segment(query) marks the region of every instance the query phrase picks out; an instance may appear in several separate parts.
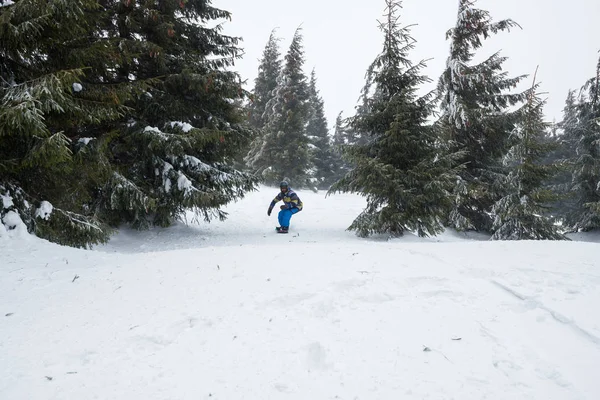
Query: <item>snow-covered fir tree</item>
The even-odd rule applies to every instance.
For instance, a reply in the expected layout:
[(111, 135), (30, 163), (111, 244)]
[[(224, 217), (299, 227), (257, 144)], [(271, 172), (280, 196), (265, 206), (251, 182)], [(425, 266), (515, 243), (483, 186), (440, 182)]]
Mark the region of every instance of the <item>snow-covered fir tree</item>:
[(221, 27), (207, 27), (211, 21), (229, 18), (229, 13), (212, 7), (209, 1), (122, 2), (85, 0), (65, 1), (20, 0), (0, 8), (0, 40), (3, 44), (0, 65), (2, 72), (2, 128), (11, 134), (0, 134), (1, 148), (0, 163), (4, 169), (0, 191), (12, 195), (2, 213), (19, 211), (31, 231), (58, 243), (82, 246), (106, 240), (110, 231), (106, 226), (129, 222), (140, 228), (151, 223), (166, 225), (190, 207), (208, 219), (213, 216), (226, 217), (220, 208), (255, 187), (256, 178), (233, 169), (228, 165), (237, 152), (246, 147), (253, 133), (246, 124), (241, 100), (246, 96), (238, 74), (227, 70), (239, 55), (238, 39), (220, 34)]
[(93, 26), (101, 9), (96, 1), (84, 0), (61, 1), (21, 0), (0, 7), (0, 111), (0, 197), (0, 218), (7, 223), (7, 229), (16, 229), (18, 220), (24, 221), (28, 231), (48, 240), (62, 244), (81, 247), (106, 241), (112, 231), (100, 219), (94, 208), (94, 201), (100, 187), (110, 174), (111, 166), (103, 151), (106, 142), (93, 141), (83, 132), (101, 129), (100, 124), (117, 119), (126, 112), (126, 108), (121, 105), (135, 88), (129, 82), (112, 85), (85, 84), (86, 76), (93, 72), (82, 68), (91, 59), (103, 60), (110, 58), (110, 49), (106, 46), (90, 46), (89, 38), (94, 35)]
[(254, 88), (252, 91), (251, 102), (249, 106), (249, 120), (252, 126), (259, 129), (265, 128), (266, 118), (265, 112), (267, 103), (273, 98), (275, 90), (277, 86), (277, 79), (281, 72), (282, 67), (281, 54), (279, 48), (279, 44), (280, 38), (278, 38), (273, 30), (263, 51), (262, 57), (258, 69), (258, 75), (254, 82)]
[(355, 108), (355, 114), (344, 121), (344, 137), (347, 145), (364, 145), (369, 141), (369, 137), (367, 133), (360, 130), (357, 130), (350, 121), (368, 116), (372, 111), (372, 103), (371, 99), (373, 95), (372, 89), (374, 78), (372, 75), (374, 71), (370, 68), (368, 68), (365, 77), (365, 84), (361, 90), (359, 98), (359, 104)]
[(551, 213), (554, 218), (564, 222), (566, 215), (572, 213), (575, 207), (575, 196), (572, 190), (573, 184), (573, 163), (576, 158), (576, 148), (577, 141), (576, 136), (578, 123), (577, 108), (577, 101), (575, 91), (569, 90), (563, 111), (562, 120), (556, 124), (547, 139), (554, 147), (546, 159), (545, 163), (557, 165), (558, 169), (556, 175), (551, 178), (546, 185), (549, 190), (557, 194), (558, 199), (552, 203), (552, 208)]
[(281, 180), (286, 179), (295, 187), (315, 189), (313, 170), (309, 148), (310, 142), (306, 133), (306, 127), (310, 109), (308, 101), (309, 97), (307, 78), (303, 71), (304, 59), (303, 40), (300, 27), (295, 33), (285, 58), (284, 66), (279, 76), (273, 98), (268, 102), (266, 111), (267, 121), (264, 130), (264, 138), (260, 149), (252, 159), (250, 165), (252, 169), (262, 176), (266, 184), (277, 185)]
[(513, 145), (504, 159), (504, 163), (508, 168), (509, 172), (503, 183), (504, 196), (494, 204), (492, 210), (494, 218), (492, 240), (562, 240), (566, 239), (559, 231), (553, 220), (548, 217), (549, 204), (556, 200), (556, 195), (544, 187), (544, 183), (555, 174), (557, 169), (555, 165), (542, 163), (554, 145), (545, 139), (551, 124), (545, 122), (543, 108), (546, 102), (540, 98), (536, 91), (539, 85), (535, 81), (526, 104), (522, 108), (520, 122), (512, 133)]
[(465, 156), (459, 161), (467, 166), (457, 180), (454, 188), (455, 204), (448, 221), (449, 225), (460, 230), (471, 229), (490, 232), (493, 219), (490, 214), (491, 207), (499, 198), (497, 181), (502, 179), (503, 173), (500, 163), (509, 146), (508, 138), (517, 121), (518, 115), (511, 107), (525, 102), (528, 92), (512, 94), (508, 93), (526, 76), (510, 77), (501, 68), (506, 59), (497, 52), (480, 63), (472, 62), (477, 50), (483, 45), (483, 41), (491, 35), (518, 26), (515, 22), (509, 19), (493, 22), (489, 12), (475, 7), (476, 0), (460, 0), (456, 26), (448, 31), (446, 37), (450, 39), (450, 54), (446, 63), (446, 68), (438, 82), (438, 94), (440, 102), (441, 116), (438, 125), (451, 150), (466, 150)]
[(281, 72), (282, 66), (281, 56), (279, 48), (279, 43), (280, 39), (275, 34), (275, 30), (273, 30), (263, 51), (263, 55), (258, 68), (258, 73), (249, 103), (247, 107), (248, 111), (248, 116), (251, 126), (258, 130), (257, 134), (250, 145), (250, 149), (243, 155), (243, 161), (244, 165), (252, 170), (255, 165), (263, 147), (265, 139), (265, 132), (264, 128), (267, 120), (266, 106), (275, 94), (275, 90), (277, 86), (277, 80)]
[(587, 231), (600, 229), (600, 59), (596, 71), (596, 76), (588, 80), (582, 88), (581, 95), (576, 107), (577, 113), (577, 121), (574, 127), (573, 138), (576, 142), (576, 157), (573, 161), (573, 184), (572, 189), (575, 195), (575, 201), (574, 210), (567, 215), (566, 223), (573, 231)]
[(346, 139), (347, 131), (347, 123), (343, 117), (343, 112), (339, 112), (339, 114), (337, 115), (334, 127), (334, 132), (333, 136), (332, 143), (334, 147), (340, 147), (347, 143)]
[(113, 175), (100, 193), (99, 210), (111, 224), (130, 223), (135, 227), (145, 227), (151, 224), (165, 226), (181, 216), (187, 208), (207, 220), (227, 217), (221, 208), (253, 189), (257, 180), (250, 175), (230, 167), (241, 150), (246, 148), (253, 137), (241, 102), (247, 95), (238, 74), (230, 69), (241, 55), (239, 39), (221, 34), (222, 26), (212, 22), (230, 18), (230, 13), (212, 6), (210, 0), (194, 1), (165, 0), (159, 2), (149, 1), (104, 2), (105, 11), (99, 34), (110, 37), (110, 45), (117, 49), (116, 63), (105, 70), (104, 82), (111, 84), (122, 81), (145, 81), (150, 85), (145, 92), (134, 96), (126, 103), (131, 109), (126, 119), (113, 129), (118, 133), (109, 146)]
[(314, 167), (315, 183), (318, 189), (328, 189), (332, 183), (341, 176), (336, 176), (336, 165), (332, 145), (332, 140), (329, 134), (328, 125), (324, 109), (324, 102), (318, 91), (315, 70), (313, 69), (311, 73), (309, 84), (309, 97), (310, 113), (306, 130), (310, 143), (310, 157)]
[(350, 169), (348, 163), (343, 159), (344, 150), (348, 142), (348, 120), (343, 118), (343, 112), (340, 112), (336, 118), (332, 140), (333, 161), (334, 165), (333, 169), (337, 178), (336, 181), (347, 173)]
[(364, 93), (368, 93), (362, 103), (368, 107), (351, 119), (351, 126), (369, 141), (363, 145), (355, 144), (347, 149), (347, 155), (352, 164), (352, 169), (330, 189), (329, 194), (340, 192), (358, 193), (366, 197), (367, 206), (348, 229), (356, 231), (359, 236), (378, 234), (401, 235), (407, 230), (416, 232), (419, 236), (434, 235), (444, 230), (443, 219), (451, 205), (450, 194), (447, 189), (458, 172), (452, 168), (453, 156), (439, 155), (435, 146), (435, 132), (427, 122), (433, 111), (432, 92), (420, 98), (416, 93), (429, 79), (419, 73), (426, 63), (412, 64), (407, 55), (415, 47), (415, 41), (410, 35), (409, 29), (399, 24), (400, 1), (386, 0), (385, 21), (379, 24), (384, 37), (383, 50), (369, 67)]

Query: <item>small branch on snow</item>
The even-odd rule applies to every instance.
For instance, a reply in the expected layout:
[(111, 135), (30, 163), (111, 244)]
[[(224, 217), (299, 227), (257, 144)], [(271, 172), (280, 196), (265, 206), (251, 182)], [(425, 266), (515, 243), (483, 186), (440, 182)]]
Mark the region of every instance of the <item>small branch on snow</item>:
[(439, 353), (451, 363), (453, 362), (443, 353), (439, 351), (436, 351)]
[(76, 281), (74, 280), (76, 280), (80, 277), (77, 275), (75, 275), (72, 281), (72, 283)]
[(438, 350), (432, 349), (424, 345), (422, 346), (424, 347), (423, 350), (425, 352), (432, 352), (434, 351), (440, 354), (447, 360), (451, 363), (453, 362), (445, 355), (445, 354)]

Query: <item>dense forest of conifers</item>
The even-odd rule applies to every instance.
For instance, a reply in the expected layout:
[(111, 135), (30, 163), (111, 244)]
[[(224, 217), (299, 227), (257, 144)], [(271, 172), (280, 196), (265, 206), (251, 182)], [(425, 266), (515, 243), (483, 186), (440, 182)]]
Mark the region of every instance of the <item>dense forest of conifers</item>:
[[(208, 221), (228, 217), (222, 208), (263, 184), (272, 185), (285, 178), (296, 188), (361, 194), (366, 197), (366, 207), (349, 228), (361, 236), (376, 234), (400, 235), (406, 230), (430, 236), (449, 228), (487, 232), (496, 240), (564, 239), (565, 232), (600, 229), (600, 71), (568, 94), (561, 122), (550, 124), (544, 120), (543, 102), (534, 76), (512, 76), (502, 68), (507, 56), (497, 53), (477, 64), (473, 60), (487, 37), (508, 33), (517, 24), (511, 20), (494, 21), (487, 11), (476, 8), (476, 0), (460, 0), (456, 23), (447, 33), (449, 48), (446, 67), (434, 91), (421, 95), (421, 86), (433, 80), (421, 73), (425, 62), (411, 60), (411, 51), (417, 44), (406, 27), (417, 21), (402, 21), (400, 0), (381, 0), (385, 16), (381, 24), (381, 51), (370, 65), (354, 116), (336, 118), (334, 132), (329, 132), (316, 72), (305, 73), (302, 31), (298, 29), (289, 48), (282, 52), (275, 30), (267, 41), (252, 91), (246, 90), (234, 65), (241, 55), (240, 38), (226, 36), (214, 21), (228, 20), (230, 13), (205, 0), (0, 0), (0, 218), (0, 229), (11, 230), (20, 219), (31, 233), (62, 245), (85, 247), (107, 241), (116, 228), (126, 223), (141, 230), (153, 225), (168, 226), (190, 209)], [(515, 92), (518, 83), (529, 82), (527, 91)]]

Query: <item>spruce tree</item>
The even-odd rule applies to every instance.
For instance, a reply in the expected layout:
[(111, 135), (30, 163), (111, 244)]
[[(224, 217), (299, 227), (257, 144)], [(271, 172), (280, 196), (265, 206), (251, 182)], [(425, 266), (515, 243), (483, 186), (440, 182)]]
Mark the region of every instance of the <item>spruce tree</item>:
[(340, 148), (347, 143), (347, 124), (343, 117), (343, 112), (340, 112), (336, 118), (334, 129), (333, 140), (333, 146)]
[(282, 66), (281, 56), (279, 48), (279, 38), (275, 36), (275, 30), (273, 30), (265, 47), (262, 58), (259, 65), (258, 72), (248, 109), (249, 121), (254, 128), (259, 130), (244, 158), (245, 163), (251, 170), (256, 168), (260, 163), (260, 157), (261, 151), (265, 143), (265, 127), (267, 120), (267, 115), (266, 111), (267, 105), (274, 97), (277, 86), (277, 80), (281, 72)]
[(371, 112), (371, 100), (373, 93), (371, 93), (372, 83), (374, 80), (372, 68), (368, 68), (364, 78), (366, 83), (361, 90), (359, 98), (359, 103), (355, 108), (355, 114), (347, 119), (344, 130), (346, 145), (364, 145), (369, 141), (369, 137), (367, 133), (356, 129), (351, 122), (353, 120), (367, 117)]
[(265, 109), (268, 103), (274, 96), (274, 91), (277, 86), (277, 78), (281, 72), (282, 66), (281, 56), (279, 48), (279, 43), (280, 39), (275, 34), (275, 30), (273, 30), (270, 35), (262, 56), (258, 69), (258, 75), (255, 81), (254, 88), (252, 92), (251, 101), (249, 108), (249, 120), (251, 125), (256, 128), (260, 129), (264, 128), (266, 121)]
[(285, 57), (285, 63), (279, 76), (273, 98), (268, 102), (266, 114), (267, 118), (263, 142), (252, 161), (251, 167), (263, 176), (264, 182), (270, 185), (276, 185), (283, 179), (290, 181), (291, 186), (315, 189), (309, 147), (310, 143), (306, 133), (306, 127), (310, 109), (308, 102), (309, 97), (307, 79), (303, 71), (304, 57), (301, 29), (297, 28), (288, 51)]
[(569, 90), (563, 111), (563, 115), (562, 120), (555, 125), (553, 131), (548, 138), (548, 142), (554, 144), (554, 149), (551, 151), (546, 159), (546, 164), (555, 164), (558, 168), (557, 174), (550, 179), (547, 184), (547, 188), (558, 195), (558, 199), (552, 203), (552, 208), (551, 213), (554, 218), (560, 221), (564, 222), (567, 215), (574, 211), (575, 205), (575, 197), (572, 190), (573, 184), (573, 162), (576, 157), (576, 135), (578, 125), (577, 106), (577, 101), (575, 91)]
[(335, 180), (334, 181), (341, 179), (350, 169), (347, 162), (345, 161), (343, 156), (345, 147), (347, 146), (348, 140), (348, 121), (342, 117), (343, 112), (340, 112), (336, 118), (336, 119), (332, 141), (333, 163), (333, 168)]
[(575, 204), (574, 209), (567, 217), (567, 224), (573, 231), (587, 231), (600, 229), (600, 59), (597, 66), (596, 76), (588, 80), (582, 88), (581, 95), (577, 107), (577, 123), (574, 129), (573, 135), (576, 142), (576, 157), (574, 161), (573, 180), (573, 190), (575, 194)]
[(496, 53), (480, 63), (473, 62), (476, 51), (483, 45), (483, 41), (491, 35), (518, 26), (515, 22), (509, 19), (493, 22), (488, 11), (475, 8), (475, 0), (460, 0), (456, 26), (447, 32), (446, 38), (451, 40), (450, 53), (446, 63), (446, 68), (439, 80), (438, 93), (442, 115), (437, 124), (451, 151), (464, 150), (466, 155), (459, 162), (466, 165), (454, 187), (455, 203), (447, 224), (460, 230), (471, 229), (483, 231), (491, 231), (492, 219), (490, 215), (491, 207), (500, 197), (497, 183), (505, 175), (500, 162), (510, 145), (509, 138), (519, 114), (509, 109), (526, 101), (528, 92), (513, 94), (506, 92), (514, 88), (525, 76), (510, 78), (501, 68), (506, 59)]
[(211, 26), (213, 21), (229, 19), (231, 13), (213, 7), (210, 0), (192, 1), (167, 0), (158, 2), (150, 1), (103, 2), (104, 13), (99, 23), (99, 33), (109, 37), (109, 44), (119, 49), (117, 65), (109, 71), (105, 70), (102, 79), (108, 84), (131, 81), (148, 83), (149, 88), (126, 103), (131, 110), (118, 125), (110, 127), (115, 136), (110, 143), (109, 152), (113, 173), (98, 195), (98, 211), (113, 225), (127, 222), (140, 229), (151, 224), (167, 226), (190, 209), (208, 221), (215, 217), (222, 219), (226, 217), (222, 207), (255, 188), (257, 178), (230, 167), (238, 155), (254, 138), (241, 105), (247, 94), (243, 89), (240, 76), (230, 69), (240, 56), (239, 39), (221, 34), (222, 25)]
[(335, 164), (331, 140), (329, 133), (327, 120), (325, 116), (324, 103), (318, 91), (315, 70), (313, 69), (311, 74), (308, 91), (309, 91), (309, 97), (310, 113), (306, 130), (306, 133), (310, 141), (311, 148), (310, 155), (314, 168), (315, 183), (318, 189), (328, 189), (330, 186), (339, 176), (335, 177)]
[(494, 204), (492, 211), (495, 217), (492, 229), (494, 230), (492, 240), (555, 240), (566, 239), (558, 230), (552, 219), (547, 216), (549, 205), (558, 197), (543, 185), (556, 173), (557, 167), (552, 164), (544, 164), (543, 160), (554, 146), (546, 141), (546, 135), (550, 125), (544, 121), (544, 115), (543, 108), (545, 103), (536, 92), (538, 85), (535, 80), (527, 102), (520, 111), (522, 115), (512, 135), (516, 142), (505, 157), (504, 162), (508, 167), (509, 172), (504, 182), (504, 196)]
[(106, 241), (111, 232), (90, 206), (99, 186), (110, 173), (110, 167), (101, 150), (103, 143), (92, 143), (82, 132), (86, 129), (98, 129), (101, 123), (120, 118), (127, 110), (121, 105), (132, 89), (124, 85), (114, 85), (109, 88), (83, 84), (89, 71), (79, 59), (85, 49), (99, 59), (108, 58), (105, 48), (88, 48), (88, 41), (93, 32), (94, 16), (101, 11), (96, 1), (84, 0), (62, 1), (23, 0), (0, 7), (0, 74), (3, 78), (0, 84), (0, 194), (6, 199), (0, 207), (0, 217), (4, 218), (9, 213), (17, 214), (25, 223), (29, 232), (57, 243), (81, 247)]
[[(207, 27), (213, 20), (229, 18), (229, 13), (210, 6), (210, 1), (123, 2), (86, 0), (64, 1), (22, 0), (0, 8), (1, 70), (7, 80), (2, 83), (2, 110), (0, 127), (11, 134), (1, 134), (0, 166), (3, 170), (0, 190), (13, 196), (10, 208), (21, 207), (21, 213), (30, 230), (59, 243), (82, 246), (106, 240), (110, 231), (104, 223), (116, 226), (126, 221), (143, 228), (151, 223), (167, 225), (190, 207), (209, 220), (212, 216), (226, 217), (220, 208), (255, 187), (257, 178), (233, 169), (230, 165), (239, 151), (247, 146), (254, 132), (245, 124), (242, 102), (246, 95), (238, 75), (230, 70), (239, 54), (238, 39), (220, 34), (221, 26)], [(43, 209), (54, 211), (47, 214), (35, 211)]]
[(352, 169), (340, 180), (331, 187), (329, 193), (342, 192), (358, 193), (366, 197), (367, 206), (348, 228), (363, 237), (373, 234), (401, 235), (407, 230), (416, 232), (419, 236), (434, 235), (444, 230), (442, 219), (451, 204), (447, 188), (458, 171), (451, 167), (453, 156), (439, 155), (435, 146), (435, 131), (426, 123), (433, 111), (432, 92), (418, 98), (417, 93), (421, 85), (430, 80), (419, 72), (426, 65), (423, 61), (414, 65), (408, 58), (408, 53), (415, 47), (415, 41), (410, 35), (409, 28), (400, 26), (398, 13), (401, 6), (401, 1), (386, 0), (386, 20), (379, 25), (384, 37), (383, 49), (370, 66), (367, 75), (362, 110), (351, 119), (351, 127), (368, 141), (364, 145), (356, 144), (347, 149), (347, 156), (352, 164)]

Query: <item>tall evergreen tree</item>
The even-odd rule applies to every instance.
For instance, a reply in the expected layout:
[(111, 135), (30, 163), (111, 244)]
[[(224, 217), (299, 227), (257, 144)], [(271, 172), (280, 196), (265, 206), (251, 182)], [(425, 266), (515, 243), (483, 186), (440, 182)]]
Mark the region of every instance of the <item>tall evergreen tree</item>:
[(522, 116), (521, 121), (516, 127), (512, 135), (517, 141), (510, 149), (504, 161), (509, 168), (509, 172), (504, 182), (504, 196), (496, 202), (492, 209), (495, 218), (493, 226), (494, 233), (491, 239), (496, 240), (553, 240), (566, 239), (558, 230), (552, 219), (547, 216), (549, 204), (556, 200), (556, 195), (544, 187), (544, 183), (558, 170), (555, 165), (541, 163), (554, 145), (546, 141), (546, 134), (551, 125), (543, 121), (544, 115), (543, 108), (545, 101), (541, 100), (536, 92), (538, 85), (535, 80), (527, 102), (521, 110)]
[(259, 131), (250, 145), (250, 148), (243, 157), (244, 165), (251, 168), (256, 165), (265, 141), (265, 127), (267, 119), (266, 107), (275, 94), (275, 90), (277, 86), (277, 80), (281, 72), (282, 66), (281, 56), (279, 48), (279, 39), (275, 34), (275, 30), (273, 30), (265, 47), (262, 58), (259, 65), (258, 72), (248, 109), (249, 120), (251, 125)]
[(417, 92), (422, 84), (430, 80), (419, 72), (425, 65), (424, 61), (414, 65), (408, 58), (408, 52), (414, 48), (415, 41), (410, 35), (408, 27), (400, 27), (398, 13), (401, 6), (401, 1), (386, 0), (386, 20), (379, 25), (384, 37), (383, 49), (368, 69), (363, 102), (364, 108), (352, 118), (351, 126), (367, 140), (366, 144), (350, 146), (346, 154), (352, 163), (352, 170), (332, 186), (329, 193), (340, 192), (359, 193), (367, 198), (367, 206), (351, 225), (348, 230), (355, 230), (360, 237), (377, 233), (395, 235), (401, 235), (407, 230), (416, 231), (420, 236), (434, 235), (444, 229), (442, 219), (451, 203), (447, 189), (457, 172), (450, 167), (454, 157), (439, 155), (435, 147), (435, 131), (425, 123), (433, 111), (432, 93), (418, 98)]
[(332, 146), (334, 169), (334, 176), (336, 177), (335, 181), (341, 179), (350, 169), (348, 164), (344, 159), (343, 154), (348, 142), (348, 121), (342, 117), (343, 112), (340, 112), (336, 118), (336, 119), (332, 141)]
[(597, 66), (596, 76), (588, 80), (582, 88), (582, 94), (577, 105), (577, 124), (573, 133), (576, 140), (576, 159), (574, 160), (573, 185), (572, 189), (575, 193), (575, 208), (567, 217), (567, 223), (574, 231), (585, 231), (600, 229), (600, 59)]
[(17, 214), (25, 223), (29, 232), (58, 243), (82, 247), (107, 240), (110, 233), (91, 205), (99, 186), (110, 174), (110, 165), (103, 152), (106, 142), (91, 142), (81, 132), (98, 128), (102, 122), (118, 119), (127, 109), (121, 105), (134, 90), (132, 85), (124, 84), (107, 87), (98, 84), (82, 85), (90, 71), (82, 68), (86, 66), (81, 59), (110, 59), (110, 48), (90, 46), (89, 39), (93, 35), (95, 17), (102, 11), (95, 0), (49, 1), (43, 0), (23, 0), (0, 7), (0, 93), (0, 193), (6, 200), (0, 204), (0, 217)]
[(573, 170), (573, 162), (576, 157), (576, 147), (577, 140), (575, 135), (577, 131), (578, 122), (577, 109), (577, 101), (575, 91), (569, 90), (563, 111), (563, 115), (562, 120), (555, 125), (555, 130), (548, 136), (548, 142), (554, 144), (554, 148), (547, 157), (546, 164), (556, 164), (559, 168), (558, 173), (547, 182), (547, 188), (558, 195), (558, 199), (552, 203), (552, 208), (551, 213), (557, 220), (564, 221), (567, 215), (571, 213), (575, 209), (574, 193), (572, 192)]
[(306, 132), (306, 127), (310, 109), (308, 101), (309, 97), (307, 79), (303, 71), (304, 57), (301, 29), (297, 28), (285, 59), (284, 66), (278, 78), (277, 87), (274, 92), (274, 96), (267, 105), (267, 123), (265, 127), (265, 136), (261, 147), (252, 161), (251, 167), (261, 174), (267, 184), (275, 185), (283, 179), (289, 180), (293, 186), (315, 189), (312, 164), (310, 159), (309, 142)]
[(227, 217), (221, 207), (255, 188), (256, 179), (231, 167), (234, 158), (252, 140), (252, 132), (246, 123), (241, 101), (246, 95), (238, 73), (228, 70), (240, 56), (239, 39), (221, 34), (222, 25), (210, 26), (212, 21), (230, 18), (230, 13), (213, 7), (210, 0), (122, 1), (102, 0), (104, 10), (97, 35), (108, 37), (109, 43), (119, 49), (117, 66), (104, 70), (104, 76), (94, 77), (110, 84), (126, 81), (152, 82), (149, 89), (126, 104), (132, 108), (126, 118), (110, 129), (118, 133), (109, 146), (113, 174), (99, 195), (99, 210), (112, 225), (128, 222), (139, 228), (152, 224), (167, 226), (187, 209), (191, 209), (206, 220)]
[(327, 120), (325, 116), (324, 103), (318, 91), (315, 70), (313, 69), (311, 74), (308, 91), (309, 91), (309, 97), (310, 113), (306, 130), (306, 133), (310, 141), (311, 148), (310, 155), (314, 168), (315, 183), (318, 189), (328, 189), (330, 186), (339, 176), (335, 176), (335, 163), (331, 140), (329, 133)]
[(369, 141), (369, 137), (367, 133), (356, 129), (351, 122), (353, 119), (365, 118), (372, 112), (371, 105), (371, 99), (373, 95), (371, 92), (374, 79), (373, 74), (374, 72), (372, 68), (368, 68), (364, 78), (366, 83), (361, 90), (359, 98), (359, 103), (355, 108), (355, 112), (354, 116), (348, 118), (344, 130), (345, 135), (344, 136), (347, 145), (364, 145)]
[(252, 126), (259, 129), (264, 128), (266, 121), (266, 117), (265, 113), (268, 102), (273, 98), (275, 90), (277, 86), (277, 79), (281, 72), (282, 67), (281, 54), (279, 48), (279, 43), (280, 39), (275, 34), (275, 30), (273, 30), (270, 35), (262, 56), (258, 69), (258, 73), (252, 93), (251, 102), (249, 109), (249, 120)]
[(442, 114), (438, 124), (445, 140), (449, 141), (451, 150), (466, 150), (465, 157), (459, 161), (467, 166), (461, 174), (454, 188), (455, 204), (448, 221), (449, 225), (461, 230), (470, 229), (485, 231), (491, 231), (492, 219), (490, 215), (491, 207), (499, 198), (497, 181), (502, 179), (503, 173), (500, 163), (510, 144), (508, 139), (517, 121), (518, 113), (509, 111), (510, 107), (523, 103), (528, 93), (509, 94), (505, 92), (515, 87), (525, 76), (510, 78), (506, 72), (502, 72), (502, 65), (507, 59), (496, 53), (478, 64), (473, 62), (475, 52), (483, 45), (482, 41), (491, 35), (518, 26), (515, 22), (509, 19), (493, 22), (488, 11), (475, 8), (475, 0), (460, 0), (456, 26), (448, 31), (446, 37), (451, 40), (450, 51), (445, 70), (438, 83), (438, 92)]
[(333, 147), (341, 147), (347, 143), (347, 124), (342, 116), (344, 112), (340, 112), (336, 118), (334, 129), (333, 140)]
[[(220, 26), (207, 28), (211, 20), (229, 18), (229, 13), (210, 7), (210, 1), (175, 1), (148, 2), (100, 0), (52, 1), (22, 0), (0, 8), (0, 39), (3, 43), (0, 67), (8, 80), (2, 84), (2, 128), (11, 134), (1, 135), (2, 151), (11, 148), (13, 153), (0, 154), (0, 164), (7, 173), (0, 185), (22, 201), (11, 201), (11, 208), (20, 207), (30, 230), (59, 243), (81, 246), (106, 240), (109, 232), (102, 222), (117, 225), (125, 221), (141, 227), (152, 223), (166, 225), (188, 208), (194, 209), (208, 220), (211, 216), (226, 217), (220, 207), (254, 188), (256, 178), (228, 167), (235, 153), (247, 145), (253, 133), (245, 124), (241, 101), (245, 96), (238, 74), (226, 70), (238, 56), (237, 39), (221, 35)], [(54, 209), (45, 219), (26, 218), (40, 214), (33, 208)]]

